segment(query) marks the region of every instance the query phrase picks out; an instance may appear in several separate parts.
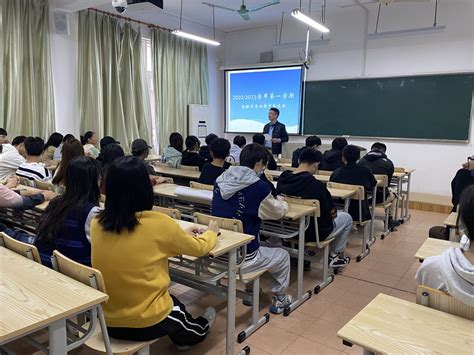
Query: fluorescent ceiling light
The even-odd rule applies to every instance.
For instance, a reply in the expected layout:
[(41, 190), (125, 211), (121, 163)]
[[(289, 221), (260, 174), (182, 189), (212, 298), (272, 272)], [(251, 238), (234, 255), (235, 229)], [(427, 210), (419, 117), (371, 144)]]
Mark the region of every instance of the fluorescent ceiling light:
[(209, 39), (199, 36), (185, 32), (181, 30), (175, 30), (171, 32), (173, 33), (172, 34), (182, 37), (183, 37), (196, 41), (212, 45), (217, 46), (221, 45), (220, 44), (219, 42)]
[(324, 33), (329, 33), (330, 31), (327, 27), (321, 24), (309, 17), (304, 14), (299, 10), (293, 10), (291, 14), (292, 16), (301, 21), (321, 32)]

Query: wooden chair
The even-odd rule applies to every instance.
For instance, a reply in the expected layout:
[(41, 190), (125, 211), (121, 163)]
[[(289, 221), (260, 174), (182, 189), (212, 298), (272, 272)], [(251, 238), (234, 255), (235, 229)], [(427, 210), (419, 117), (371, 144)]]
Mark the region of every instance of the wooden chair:
[[(109, 338), (102, 306), (101, 304), (91, 310), (90, 322), (83, 325), (70, 325), (74, 328), (78, 329), (83, 335), (80, 339), (84, 345), (93, 350), (111, 355), (112, 354), (121, 354), (136, 353), (140, 355), (149, 354), (149, 346), (158, 340), (138, 342), (125, 341)], [(53, 268), (57, 271), (77, 281), (94, 288), (106, 294), (105, 282), (100, 271), (76, 262), (68, 258), (55, 250), (51, 258)], [(97, 328), (97, 318), (100, 326)]]
[(346, 184), (332, 182), (328, 182), (327, 185), (328, 188), (340, 189), (345, 190), (352, 191), (355, 193), (351, 196), (351, 200), (355, 200), (358, 202), (359, 212), (359, 221), (353, 221), (353, 225), (359, 226), (363, 227), (363, 232), (362, 253), (356, 257), (356, 261), (359, 262), (366, 256), (370, 253), (370, 246), (376, 241), (372, 239), (371, 230), (371, 226), (373, 223), (373, 216), (372, 220), (362, 221), (362, 204), (366, 199), (365, 194), (365, 190), (363, 186)]
[(190, 187), (196, 189), (211, 191), (213, 191), (213, 185), (209, 185), (200, 183), (199, 182), (191, 181), (190, 183)]
[(56, 188), (53, 184), (46, 182), (39, 181), (35, 181), (35, 185), (37, 189), (49, 191), (56, 192)]
[(382, 175), (374, 174), (375, 180), (381, 180), (381, 182), (378, 186), (379, 188), (383, 188), (383, 196), (382, 203), (376, 203), (376, 207), (382, 208), (384, 211), (383, 222), (384, 220), (384, 230), (381, 236), (382, 240), (392, 232), (388, 225), (389, 221), (390, 210), (394, 202), (393, 200), (387, 202), (388, 196), (386, 196), (386, 192), (390, 184), (388, 180), (388, 175)]
[(322, 170), (318, 170), (317, 175), (320, 175), (331, 176), (333, 172), (331, 171)]
[[(252, 283), (252, 324), (238, 335), (238, 342), (241, 343), (257, 330), (269, 321), (270, 317), (269, 313), (267, 313), (262, 317), (259, 318), (259, 309), (260, 287), (260, 277), (269, 270), (263, 269), (248, 273), (243, 274), (239, 267), (238, 279), (245, 284)], [(196, 224), (208, 225), (211, 220), (217, 221), (219, 228), (236, 232), (243, 233), (243, 226), (242, 221), (235, 219), (216, 217), (207, 215), (200, 213), (194, 213), (194, 219)]]
[(0, 232), (0, 245), (16, 253), (26, 257), (41, 264), (41, 259), (38, 250), (34, 245), (21, 242), (9, 236), (5, 232)]
[(174, 219), (176, 219), (180, 220), (181, 218), (181, 213), (178, 209), (161, 207), (157, 206), (153, 206), (153, 211), (157, 211), (166, 215)]
[(290, 164), (292, 163), (292, 159), (288, 158), (280, 158), (279, 160), (278, 158), (278, 163), (289, 164)]
[(181, 165), (180, 164), (180, 168), (184, 170), (192, 171), (196, 171), (199, 172), (199, 167), (195, 166)]
[[(297, 197), (285, 196), (285, 200), (290, 204), (303, 205), (317, 208), (314, 214), (315, 234), (316, 242), (306, 242), (305, 247), (313, 249), (318, 249), (323, 251), (323, 258), (322, 263), (323, 271), (322, 278), (318, 284), (314, 288), (314, 293), (317, 294), (334, 280), (334, 275), (329, 273), (329, 254), (330, 244), (336, 239), (333, 235), (340, 231), (334, 231), (323, 241), (320, 240), (318, 228), (318, 219), (321, 213), (319, 200), (313, 199), (302, 199)], [(316, 261), (316, 257), (307, 257), (304, 258), (311, 261)], [(291, 240), (291, 244), (297, 244), (297, 240)]]
[(416, 303), (422, 305), (447, 313), (464, 318), (471, 320), (474, 320), (474, 307), (469, 306), (456, 299), (450, 295), (445, 292), (422, 285), (417, 286), (416, 299)]

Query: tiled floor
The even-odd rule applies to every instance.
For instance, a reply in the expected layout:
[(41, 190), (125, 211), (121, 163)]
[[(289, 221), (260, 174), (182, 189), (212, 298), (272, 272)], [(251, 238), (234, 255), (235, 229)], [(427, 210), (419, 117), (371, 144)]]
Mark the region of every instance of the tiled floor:
[[(414, 302), (416, 286), (414, 278), (419, 263), (414, 257), (415, 252), (427, 237), (428, 229), (434, 225), (442, 225), (447, 215), (416, 211), (411, 211), (411, 219), (382, 241), (378, 236), (376, 243), (372, 245), (370, 254), (358, 264), (354, 259), (360, 252), (360, 239), (350, 236), (347, 254), (353, 258), (351, 264), (335, 278), (334, 282), (318, 294), (313, 296), (287, 318), (282, 315), (271, 315), (270, 322), (255, 333), (242, 344), (236, 344), (235, 348), (236, 352), (247, 345), (251, 347), (251, 354), (330, 354), (353, 353), (362, 354), (362, 349), (355, 346), (351, 348), (344, 346), (336, 334), (339, 329), (373, 299), (380, 292), (388, 294)], [(207, 340), (187, 352), (191, 354), (225, 354), (226, 302), (220, 299), (180, 285), (174, 285), (171, 292), (188, 306), (190, 313), (197, 315), (208, 305), (216, 307), (218, 314), (217, 320)], [(251, 309), (244, 306), (239, 299), (237, 305), (237, 334), (245, 328), (251, 316)], [(151, 353), (163, 355), (177, 352), (168, 339), (162, 339), (153, 346)], [(317, 268), (305, 272), (305, 289), (312, 289), (315, 277), (321, 272)], [(269, 300), (268, 293), (263, 296), (261, 313), (266, 312)], [(291, 293), (295, 295), (295, 280), (296, 270), (293, 269)], [(381, 223), (377, 222), (376, 235), (380, 236)], [(264, 291), (269, 278), (261, 280)], [(79, 354), (90, 354), (85, 350), (80, 350)]]

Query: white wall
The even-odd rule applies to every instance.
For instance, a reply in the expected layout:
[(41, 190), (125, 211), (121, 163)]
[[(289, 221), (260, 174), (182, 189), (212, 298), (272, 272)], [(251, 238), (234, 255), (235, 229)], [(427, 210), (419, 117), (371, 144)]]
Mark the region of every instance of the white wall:
[[(330, 8), (327, 12), (327, 23), (331, 31), (329, 44), (311, 46), (313, 59), (308, 72), (308, 80), (318, 80), (367, 76), (391, 76), (396, 75), (466, 71), (474, 72), (474, 1), (469, 0), (440, 1), (438, 13), (438, 25), (446, 25), (446, 30), (442, 32), (402, 36), (391, 38), (365, 40), (365, 11), (358, 7), (344, 8)], [(471, 115), (471, 130), (469, 143), (450, 143), (395, 141), (387, 139), (388, 153), (397, 166), (404, 166), (418, 169), (413, 178), (413, 191), (437, 194), (450, 195), (450, 182), (456, 171), (469, 155), (474, 154), (474, 120)], [(272, 50), (280, 30), (274, 26), (259, 29), (231, 32), (226, 35), (225, 63), (229, 65), (258, 63), (260, 52)], [(379, 25), (379, 32), (433, 26), (433, 4), (420, 4), (397, 4), (382, 8), (382, 15)], [(286, 18), (283, 28), (282, 43), (304, 41), (306, 32), (304, 27), (291, 18)], [(297, 59), (303, 46), (292, 48), (275, 48), (274, 53), (276, 60), (286, 60)], [(368, 15), (368, 23), (369, 33), (374, 32), (377, 6), (373, 4)], [(369, 148), (376, 138), (372, 140), (360, 139), (350, 139), (351, 143)], [(290, 137), (293, 142), (304, 142), (304, 137)], [(311, 40), (317, 40), (320, 36), (315, 32), (311, 32)], [(322, 143), (330, 143), (332, 138), (325, 138)], [(319, 13), (313, 13), (313, 17), (318, 18)]]

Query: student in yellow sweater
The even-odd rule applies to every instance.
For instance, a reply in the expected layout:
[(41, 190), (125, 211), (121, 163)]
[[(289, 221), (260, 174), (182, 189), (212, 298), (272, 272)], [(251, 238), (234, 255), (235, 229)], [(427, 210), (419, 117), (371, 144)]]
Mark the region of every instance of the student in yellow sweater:
[(198, 228), (194, 227), (184, 230), (172, 219), (158, 212), (152, 211), (154, 196), (147, 169), (144, 163), (135, 157), (123, 157), (114, 161), (110, 166), (105, 181), (106, 198), (105, 208), (91, 223), (92, 266), (102, 271), (105, 281), (106, 290), (110, 298), (104, 308), (109, 335), (115, 338), (134, 341), (143, 341), (169, 336), (172, 341), (181, 351), (204, 340), (215, 319), (215, 309), (209, 306), (199, 318), (193, 318), (177, 298), (169, 294), (170, 277), (168, 267), (168, 257), (184, 254), (197, 257), (206, 255), (215, 246), (219, 229), (215, 221), (211, 221), (207, 230), (200, 234)]

